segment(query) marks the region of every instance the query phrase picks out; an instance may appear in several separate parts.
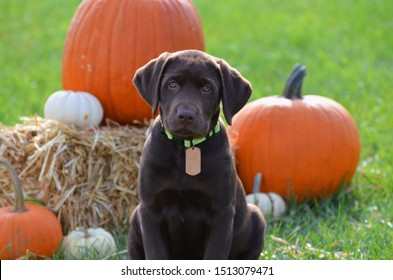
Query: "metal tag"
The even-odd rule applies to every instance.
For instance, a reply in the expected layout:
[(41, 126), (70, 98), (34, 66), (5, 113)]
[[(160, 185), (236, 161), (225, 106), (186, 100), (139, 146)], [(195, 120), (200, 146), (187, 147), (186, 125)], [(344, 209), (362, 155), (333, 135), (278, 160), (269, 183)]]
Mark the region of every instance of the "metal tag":
[(200, 148), (196, 147), (192, 147), (185, 150), (185, 170), (186, 174), (193, 176), (198, 175), (201, 171), (201, 152)]

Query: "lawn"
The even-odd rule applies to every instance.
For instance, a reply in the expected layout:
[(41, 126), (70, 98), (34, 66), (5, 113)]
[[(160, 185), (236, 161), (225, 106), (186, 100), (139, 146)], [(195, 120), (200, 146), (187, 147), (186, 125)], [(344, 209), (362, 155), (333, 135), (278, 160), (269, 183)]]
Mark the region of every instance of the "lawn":
[[(393, 259), (393, 160), (393, 116), (389, 113), (392, 108), (393, 68), (393, 2), (388, 0), (275, 1), (251, 0), (246, 1), (204, 0), (195, 0), (204, 28), (207, 52), (226, 60), (235, 67), (252, 83), (254, 90), (252, 99), (280, 94), (290, 71), (295, 64), (300, 63), (307, 67), (307, 75), (303, 88), (303, 94), (316, 94), (332, 98), (346, 107), (353, 116), (359, 128), (362, 148), (361, 157), (356, 175), (348, 189), (318, 203), (295, 204), (289, 203), (287, 212), (279, 219), (268, 218), (269, 225), (266, 237), (266, 247), (261, 259)], [(63, 42), (71, 18), (80, 1), (74, 0), (43, 1), (37, 0), (15, 0), (0, 2), (0, 122), (9, 125), (17, 124), (20, 116), (43, 115), (43, 108), (46, 98), (55, 91), (61, 89), (61, 62)]]

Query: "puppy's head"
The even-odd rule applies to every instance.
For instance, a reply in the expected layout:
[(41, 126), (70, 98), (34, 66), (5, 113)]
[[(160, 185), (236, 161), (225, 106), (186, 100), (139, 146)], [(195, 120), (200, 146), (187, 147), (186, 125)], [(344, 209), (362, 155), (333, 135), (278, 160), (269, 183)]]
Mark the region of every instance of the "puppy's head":
[(174, 135), (187, 139), (191, 139), (205, 136), (214, 126), (218, 120), (220, 109), (220, 104), (222, 100), (224, 116), (230, 125), (232, 117), (247, 103), (252, 91), (250, 83), (242, 77), (240, 73), (223, 60), (219, 59), (197, 50), (187, 50), (173, 53), (163, 53), (157, 58), (152, 60), (136, 72), (133, 82), (144, 99), (151, 107), (154, 115), (160, 106), (160, 113), (165, 129)]

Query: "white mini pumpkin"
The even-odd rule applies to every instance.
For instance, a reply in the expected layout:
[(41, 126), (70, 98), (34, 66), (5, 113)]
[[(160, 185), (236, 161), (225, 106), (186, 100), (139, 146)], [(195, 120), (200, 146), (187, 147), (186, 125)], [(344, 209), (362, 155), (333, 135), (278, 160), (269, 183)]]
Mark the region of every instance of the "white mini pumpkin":
[(62, 250), (64, 259), (101, 259), (113, 254), (116, 252), (116, 244), (114, 239), (111, 233), (102, 228), (88, 228), (87, 230), (83, 228), (77, 228), (76, 230), (72, 231), (66, 236), (64, 237)]
[(80, 92), (61, 90), (52, 94), (46, 101), (44, 109), (44, 114), (45, 118), (52, 119), (68, 124), (71, 124), (82, 127), (97, 126), (101, 123), (103, 116), (103, 107), (97, 98), (93, 95), (87, 92)]
[(279, 195), (276, 193), (271, 192), (267, 193), (256, 193), (250, 194), (246, 196), (246, 199), (248, 203), (254, 204), (260, 208), (265, 215), (270, 215), (274, 217), (275, 218), (277, 218), (285, 212), (287, 208), (286, 209), (286, 204), (283, 198)]

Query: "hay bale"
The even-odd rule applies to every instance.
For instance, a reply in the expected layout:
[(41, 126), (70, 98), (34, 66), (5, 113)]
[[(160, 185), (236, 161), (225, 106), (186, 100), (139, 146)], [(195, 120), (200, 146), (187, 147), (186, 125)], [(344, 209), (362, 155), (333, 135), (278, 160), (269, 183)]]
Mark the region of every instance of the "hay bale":
[[(112, 231), (125, 232), (128, 228), (128, 222), (131, 212), (139, 202), (137, 190), (137, 179), (141, 150), (144, 142), (147, 126), (123, 126), (109, 121), (106, 126), (95, 129), (80, 128), (60, 123), (56, 121), (35, 117), (31, 118), (22, 118), (23, 123), (12, 127), (0, 126), (0, 156), (9, 160), (17, 171), (22, 181), (25, 195), (44, 201), (47, 205), (57, 216), (62, 225), (65, 234), (79, 226), (92, 227), (102, 227)], [(9, 175), (5, 170), (0, 169), (0, 207), (13, 203), (13, 188)]]

